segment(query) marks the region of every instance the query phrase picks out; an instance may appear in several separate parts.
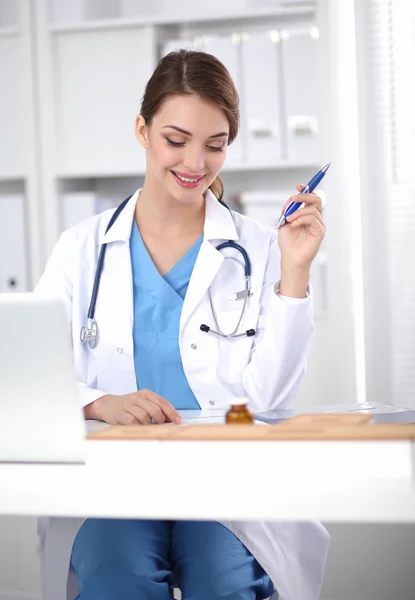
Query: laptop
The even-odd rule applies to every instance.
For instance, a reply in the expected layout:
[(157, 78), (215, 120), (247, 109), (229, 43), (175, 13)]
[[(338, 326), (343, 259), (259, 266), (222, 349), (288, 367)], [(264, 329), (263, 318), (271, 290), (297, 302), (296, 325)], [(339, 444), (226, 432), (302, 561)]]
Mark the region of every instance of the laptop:
[(85, 423), (77, 388), (70, 339), (69, 327), (62, 301), (57, 299), (44, 299), (30, 293), (16, 294), (0, 294), (0, 462), (27, 462), (72, 463), (84, 462)]

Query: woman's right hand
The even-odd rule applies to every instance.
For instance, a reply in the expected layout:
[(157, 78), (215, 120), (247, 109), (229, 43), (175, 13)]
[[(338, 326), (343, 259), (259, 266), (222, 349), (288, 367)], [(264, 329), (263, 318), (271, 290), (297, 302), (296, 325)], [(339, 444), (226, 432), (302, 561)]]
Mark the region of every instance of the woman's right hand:
[(99, 398), (84, 408), (85, 418), (90, 419), (102, 420), (112, 425), (121, 424), (125, 425), (132, 424), (141, 424), (146, 425), (154, 422), (158, 424), (166, 422), (181, 423), (181, 419), (179, 414), (172, 404), (157, 394), (149, 390), (145, 389), (130, 394), (122, 395), (106, 395)]

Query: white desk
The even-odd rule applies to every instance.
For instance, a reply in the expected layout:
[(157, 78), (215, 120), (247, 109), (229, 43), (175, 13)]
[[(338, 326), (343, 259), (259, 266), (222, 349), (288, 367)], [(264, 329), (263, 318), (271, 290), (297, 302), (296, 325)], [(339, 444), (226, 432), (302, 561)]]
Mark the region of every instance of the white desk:
[[(269, 442), (123, 441), (85, 441), (86, 463), (81, 465), (31, 464), (0, 464), (0, 514), (31, 515), (190, 519), (279, 519), (363, 522), (415, 522), (415, 444), (409, 441), (315, 442)], [(382, 413), (400, 410), (376, 405), (371, 412)], [(325, 408), (330, 412), (336, 412), (334, 407)]]

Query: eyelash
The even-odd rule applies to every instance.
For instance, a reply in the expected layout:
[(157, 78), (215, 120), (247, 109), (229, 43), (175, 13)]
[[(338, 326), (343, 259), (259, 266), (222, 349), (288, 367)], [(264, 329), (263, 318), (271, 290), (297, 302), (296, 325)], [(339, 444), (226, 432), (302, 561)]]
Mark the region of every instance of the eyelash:
[[(169, 139), (170, 138), (165, 138), (168, 144), (174, 147), (183, 147), (185, 143), (186, 142), (175, 142)], [(223, 145), (219, 147), (216, 147), (207, 145), (207, 147), (210, 151), (217, 152), (222, 152), (223, 150)]]

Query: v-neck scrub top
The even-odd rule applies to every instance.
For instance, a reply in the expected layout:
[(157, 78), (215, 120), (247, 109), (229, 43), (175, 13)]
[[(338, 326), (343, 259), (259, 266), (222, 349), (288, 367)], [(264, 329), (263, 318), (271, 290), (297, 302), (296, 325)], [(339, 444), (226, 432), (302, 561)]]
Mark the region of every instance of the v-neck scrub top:
[(182, 258), (163, 277), (158, 271), (143, 241), (137, 225), (134, 220), (130, 240), (130, 248), (132, 268), (134, 317), (133, 334), (135, 371), (138, 390), (148, 389), (158, 394), (167, 400), (177, 409), (199, 409), (200, 406), (187, 381), (183, 368), (178, 341), (180, 318), (184, 300), (197, 256), (203, 239), (203, 234)]

